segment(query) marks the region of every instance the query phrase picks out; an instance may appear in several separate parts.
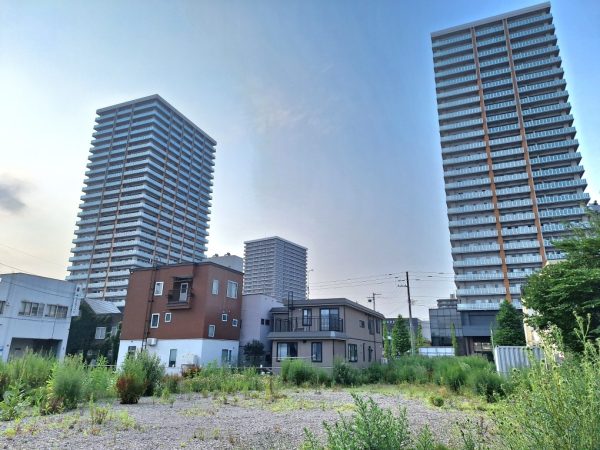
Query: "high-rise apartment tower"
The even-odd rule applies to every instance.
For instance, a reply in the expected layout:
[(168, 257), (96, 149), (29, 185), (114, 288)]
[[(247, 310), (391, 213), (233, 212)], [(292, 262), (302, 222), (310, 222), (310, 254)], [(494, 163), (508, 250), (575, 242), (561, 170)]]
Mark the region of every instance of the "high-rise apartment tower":
[(270, 237), (245, 242), (244, 277), (243, 294), (265, 294), (280, 300), (287, 300), (289, 294), (293, 293), (293, 300), (305, 300), (307, 288), (307, 248), (278, 237)]
[[(588, 200), (575, 129), (549, 2), (433, 33), (432, 43), (448, 217), (459, 310), (493, 313), (504, 298), (519, 306), (521, 288), (527, 276), (550, 260), (560, 259), (564, 256), (551, 245), (551, 241), (568, 233), (568, 223), (582, 223)], [(489, 326), (479, 318), (469, 322), (469, 316), (463, 316), (463, 333), (490, 337)]]
[(130, 269), (150, 266), (203, 260), (206, 249), (216, 141), (208, 135), (158, 95), (154, 95), (98, 110), (80, 210), (67, 280), (83, 284), (87, 297), (123, 302), (126, 295)]

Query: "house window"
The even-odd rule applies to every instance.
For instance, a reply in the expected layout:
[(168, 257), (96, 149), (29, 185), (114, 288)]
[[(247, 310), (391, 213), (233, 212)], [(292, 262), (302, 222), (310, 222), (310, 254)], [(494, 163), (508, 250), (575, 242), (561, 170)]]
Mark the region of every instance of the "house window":
[(278, 342), (277, 345), (277, 361), (281, 361), (281, 360), (289, 357), (292, 358), (297, 357), (297, 342), (291, 342), (290, 343), (284, 342)]
[(158, 328), (160, 314), (152, 314), (151, 319), (150, 327), (153, 328)]
[(228, 320), (228, 314), (223, 313), (221, 317), (221, 319), (223, 322), (227, 322)]
[(215, 325), (209, 325), (208, 330), (208, 337), (212, 337), (211, 338), (215, 336)]
[(104, 340), (106, 337), (106, 327), (96, 327), (95, 335), (95, 339), (98, 340)]
[(161, 296), (163, 293), (164, 282), (156, 282), (155, 284), (154, 291), (154, 295), (157, 296)]
[(228, 364), (232, 363), (231, 362), (232, 351), (228, 349), (222, 349), (221, 361), (223, 365)]
[(170, 349), (169, 360), (168, 367), (176, 367), (177, 349)]
[(369, 346), (368, 349), (368, 361), (371, 362), (372, 360), (372, 356), (373, 350), (371, 346)]
[(374, 334), (374, 331), (373, 320), (370, 316), (368, 319), (368, 326), (369, 334)]
[(233, 327), (237, 327), (238, 325), (238, 320), (236, 319), (232, 319), (232, 325)]
[(214, 295), (218, 295), (219, 291), (219, 280), (217, 279), (213, 279), (212, 284), (212, 294)]
[(21, 308), (18, 314), (25, 316), (42, 316), (44, 309), (44, 305), (39, 303), (35, 303), (26, 301), (21, 301)]
[(59, 318), (66, 318), (67, 316), (68, 311), (68, 307), (64, 306), (57, 306), (56, 317)]
[(127, 353), (128, 355), (132, 355), (135, 354), (136, 348), (136, 346), (128, 346)]
[(357, 344), (348, 344), (348, 358), (349, 362), (357, 362), (358, 360), (358, 349)]
[(303, 315), (302, 322), (302, 326), (308, 326), (308, 327), (312, 326), (312, 309), (303, 309)]
[(320, 331), (343, 331), (341, 325), (341, 320), (339, 317), (339, 308), (324, 308), (320, 310), (321, 317), (320, 320)]
[(377, 334), (380, 334), (380, 321), (377, 319), (375, 319), (376, 331)]
[(365, 328), (365, 321), (363, 320), (359, 320), (359, 327), (361, 328)]
[(48, 305), (46, 311), (46, 316), (49, 317), (56, 317), (57, 311), (57, 306), (59, 305)]
[(270, 319), (266, 319), (265, 321), (265, 325), (269, 326), (270, 324)]
[(230, 298), (235, 299), (237, 298), (238, 284), (237, 282), (231, 281), (229, 280), (227, 283), (227, 297)]
[(322, 362), (322, 342), (313, 342), (311, 345), (311, 361), (314, 362)]
[(172, 313), (168, 312), (164, 314), (166, 315), (165, 316), (164, 320), (166, 323), (171, 322), (172, 318)]
[(0, 315), (3, 315), (4, 313), (6, 302), (7, 301), (0, 301)]
[(261, 325), (265, 325), (265, 320), (263, 317), (261, 320)]

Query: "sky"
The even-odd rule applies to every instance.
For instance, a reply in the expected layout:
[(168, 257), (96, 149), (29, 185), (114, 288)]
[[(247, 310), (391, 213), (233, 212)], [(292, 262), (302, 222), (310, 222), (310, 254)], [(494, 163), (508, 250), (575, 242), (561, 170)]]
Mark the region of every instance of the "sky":
[[(20, 270), (57, 278), (65, 278), (97, 108), (157, 93), (218, 141), (208, 255), (229, 252), (243, 256), (243, 241), (277, 234), (308, 248), (310, 297), (347, 297), (365, 304), (367, 296), (376, 293), (376, 308), (388, 316), (407, 313), (404, 271), (409, 271), (414, 315), (425, 319), (436, 298), (447, 297), (454, 289), (437, 120), (430, 32), (535, 4), (529, 1), (433, 0), (358, 1), (354, 0), (254, 1), (46, 1), (0, 0), (0, 273)], [(600, 161), (596, 146), (600, 139), (600, 97), (597, 82), (600, 65), (600, 1), (552, 1), (552, 9), (590, 195), (600, 201)]]

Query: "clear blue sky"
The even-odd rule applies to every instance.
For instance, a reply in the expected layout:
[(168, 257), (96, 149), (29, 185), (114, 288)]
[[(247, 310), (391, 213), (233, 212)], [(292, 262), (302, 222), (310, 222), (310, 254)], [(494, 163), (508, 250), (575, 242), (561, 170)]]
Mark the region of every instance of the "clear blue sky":
[[(429, 32), (534, 4), (523, 1), (194, 1), (0, 1), (0, 262), (47, 276), (64, 277), (69, 255), (96, 109), (157, 92), (218, 140), (209, 252), (242, 254), (244, 240), (276, 234), (309, 247), (310, 278), (315, 296), (346, 296), (362, 302), (371, 291), (383, 294), (376, 306), (388, 315), (405, 314), (405, 293), (391, 282), (338, 283), (335, 289), (325, 281), (408, 271), (452, 272), (438, 133)], [(600, 165), (596, 145), (600, 142), (598, 78), (600, 71), (600, 1), (558, 1), (552, 5), (591, 198), (600, 198)], [(435, 296), (445, 296), (454, 288), (449, 278), (423, 278), (413, 283), (417, 315), (424, 317)]]

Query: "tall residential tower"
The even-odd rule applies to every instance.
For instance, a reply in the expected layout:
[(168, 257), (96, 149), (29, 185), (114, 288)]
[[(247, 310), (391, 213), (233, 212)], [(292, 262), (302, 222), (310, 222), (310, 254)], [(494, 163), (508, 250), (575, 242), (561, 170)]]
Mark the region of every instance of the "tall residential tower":
[(244, 274), (243, 294), (265, 294), (280, 300), (286, 300), (291, 291), (294, 300), (305, 300), (307, 288), (307, 248), (278, 237), (245, 241)]
[(81, 283), (86, 291), (86, 297), (125, 302), (130, 269), (150, 266), (203, 260), (206, 249), (216, 141), (208, 135), (158, 95), (153, 95), (98, 110), (80, 210), (67, 280)]
[(463, 333), (471, 350), (490, 339), (489, 323), (502, 300), (507, 299), (519, 307), (520, 294), (525, 278), (548, 261), (564, 257), (549, 242), (568, 233), (568, 223), (582, 223), (589, 195), (583, 191), (586, 187), (570, 104), (549, 3), (531, 7), (432, 33), (432, 44), (448, 216), (459, 311), (472, 312), (461, 314)]

